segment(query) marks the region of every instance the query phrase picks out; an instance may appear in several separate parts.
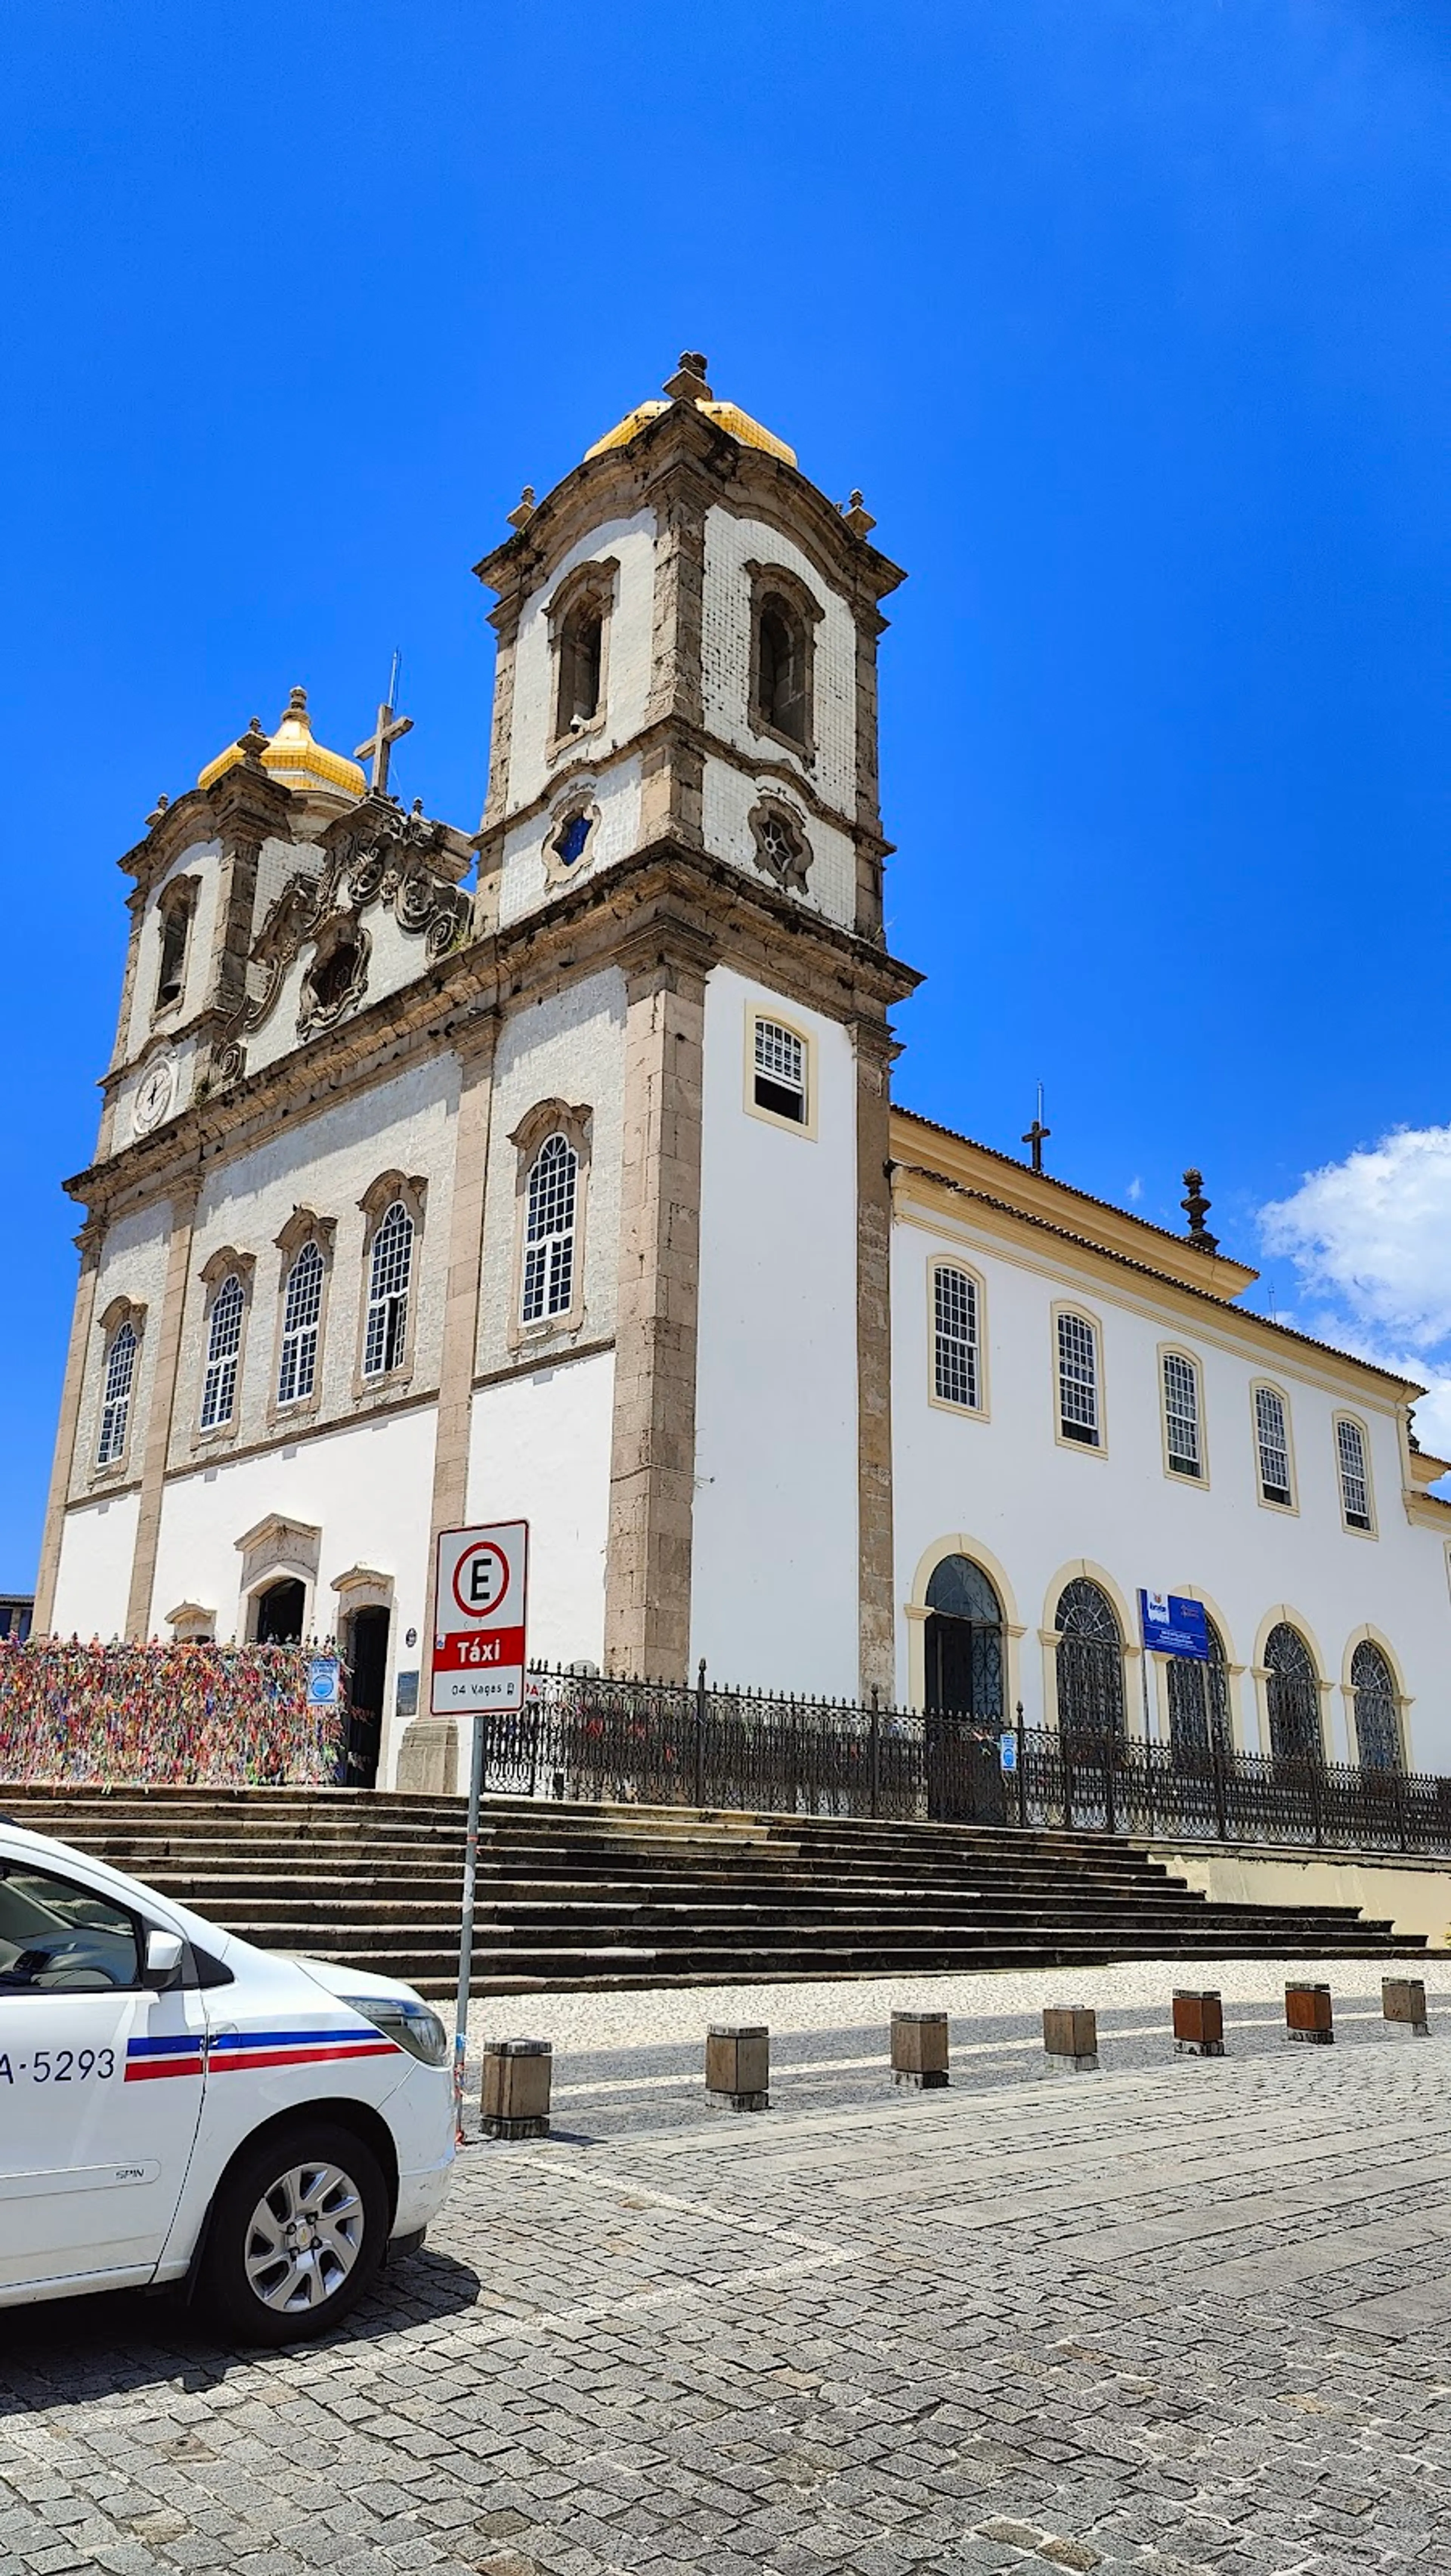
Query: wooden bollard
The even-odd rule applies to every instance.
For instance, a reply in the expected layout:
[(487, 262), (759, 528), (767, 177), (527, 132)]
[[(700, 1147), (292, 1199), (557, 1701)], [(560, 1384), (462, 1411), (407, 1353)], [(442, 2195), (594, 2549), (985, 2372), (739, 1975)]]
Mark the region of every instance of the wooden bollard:
[(1331, 1990), (1327, 1983), (1287, 1984), (1285, 1991), (1286, 2036), (1293, 2041), (1314, 2044), (1332, 2044), (1334, 2036)]
[(769, 2029), (765, 2026), (712, 2026), (708, 2029), (705, 2058), (705, 2082), (708, 2093), (716, 2104), (736, 2112), (755, 2112), (769, 2110)]
[(1173, 2036), (1176, 2055), (1224, 2056), (1222, 1997), (1217, 1990), (1176, 1990), (1173, 1999)]
[(1096, 2015), (1093, 2009), (1076, 2005), (1043, 2008), (1043, 2027), (1044, 2047), (1053, 2071), (1096, 2071), (1098, 2067)]
[(949, 2042), (948, 2017), (945, 2011), (892, 2011), (890, 2029), (890, 2061), (894, 2085), (934, 2090), (949, 2085)]
[(1424, 1981), (1410, 1978), (1387, 1978), (1382, 1981), (1383, 2013), (1387, 2025), (1398, 2034), (1412, 2037), (1430, 2034)]
[(552, 2070), (552, 2043), (542, 2040), (518, 2039), (486, 2041), (484, 2049), (481, 2118), (482, 2131), (489, 2138), (515, 2140), (548, 2135)]

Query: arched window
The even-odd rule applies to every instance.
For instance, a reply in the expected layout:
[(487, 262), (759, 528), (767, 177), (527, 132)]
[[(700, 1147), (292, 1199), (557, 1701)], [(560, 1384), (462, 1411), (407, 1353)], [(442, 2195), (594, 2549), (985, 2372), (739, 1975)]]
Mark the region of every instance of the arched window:
[(1170, 1473), (1198, 1480), (1203, 1474), (1199, 1370), (1191, 1357), (1176, 1351), (1165, 1351), (1162, 1360), (1162, 1372), (1166, 1453)]
[(364, 1347), (363, 1377), (370, 1380), (401, 1366), (405, 1353), (410, 1279), (415, 1229), (413, 1220), (400, 1200), (394, 1200), (385, 1211), (373, 1239)]
[(556, 1131), (543, 1141), (528, 1174), (520, 1319), (527, 1324), (569, 1313), (573, 1303), (578, 1156), (564, 1135)]
[(929, 1714), (954, 1714), (999, 1724), (1004, 1710), (1002, 1609), (996, 1591), (986, 1573), (968, 1558), (955, 1554), (939, 1562), (927, 1587), (926, 1658), (926, 1706)]
[(232, 1271), (219, 1283), (212, 1305), (201, 1409), (201, 1426), (204, 1431), (230, 1422), (233, 1416), (245, 1299), (242, 1279)]
[(1267, 1703), (1272, 1755), (1277, 1759), (1311, 1761), (1322, 1759), (1323, 1747), (1320, 1724), (1318, 1680), (1311, 1651), (1302, 1635), (1283, 1621), (1272, 1628), (1264, 1650), (1267, 1669)]
[(1366, 1445), (1362, 1426), (1350, 1416), (1339, 1416), (1335, 1424), (1337, 1460), (1343, 1517), (1347, 1528), (1369, 1533), (1373, 1526)]
[(933, 1265), (934, 1349), (934, 1391), (937, 1401), (971, 1410), (981, 1409), (981, 1385), (978, 1282), (971, 1273), (943, 1261)]
[(604, 602), (593, 592), (580, 597), (568, 611), (559, 632), (556, 736), (564, 736), (591, 722), (600, 710), (604, 645)]
[(1067, 1583), (1058, 1601), (1054, 1621), (1060, 1637), (1057, 1648), (1057, 1709), (1060, 1732), (1099, 1738), (1124, 1733), (1126, 1725), (1121, 1631), (1112, 1604), (1099, 1585), (1080, 1576)]
[(154, 1009), (159, 1012), (180, 1000), (184, 990), (186, 965), (195, 901), (195, 882), (181, 881), (162, 895), (160, 911), (161, 947)]
[(1228, 1757), (1234, 1750), (1224, 1643), (1213, 1621), (1206, 1620), (1209, 1655), (1207, 1662), (1181, 1657), (1168, 1657), (1166, 1676), (1171, 1747), (1177, 1755), (1204, 1756), (1212, 1750)]
[(1397, 1689), (1387, 1657), (1374, 1642), (1362, 1639), (1353, 1652), (1351, 1670), (1357, 1755), (1362, 1768), (1387, 1772), (1399, 1771), (1403, 1766)]
[(1254, 1389), (1254, 1407), (1261, 1497), (1266, 1503), (1289, 1508), (1293, 1502), (1289, 1446), (1288, 1418), (1284, 1399), (1276, 1389), (1261, 1384)]
[(284, 1299), (277, 1396), (279, 1407), (309, 1398), (315, 1389), (324, 1269), (323, 1257), (316, 1242), (304, 1242), (289, 1272)]
[(751, 710), (753, 723), (804, 749), (810, 749), (812, 726), (812, 622), (819, 611), (791, 595), (792, 586), (779, 574), (763, 582), (758, 575), (753, 600)]
[(1097, 1329), (1089, 1319), (1074, 1312), (1060, 1312), (1057, 1319), (1059, 1433), (1064, 1440), (1095, 1447), (1100, 1446), (1100, 1419)]
[(135, 1327), (128, 1317), (118, 1325), (112, 1337), (106, 1359), (97, 1461), (100, 1466), (114, 1463), (125, 1454), (138, 1341)]

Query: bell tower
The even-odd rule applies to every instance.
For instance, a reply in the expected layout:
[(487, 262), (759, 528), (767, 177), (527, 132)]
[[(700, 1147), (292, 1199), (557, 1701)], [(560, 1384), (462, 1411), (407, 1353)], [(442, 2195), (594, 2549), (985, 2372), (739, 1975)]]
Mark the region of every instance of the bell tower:
[(476, 568), (494, 592), (498, 650), (488, 799), (478, 843), (484, 918), (505, 926), (630, 854), (663, 840), (708, 856), (862, 938), (880, 940), (884, 856), (878, 789), (876, 660), (883, 599), (904, 576), (869, 540), (874, 523), (857, 494), (837, 508), (799, 471), (793, 450), (735, 405), (712, 394), (701, 353), (687, 352), (659, 398), (629, 413), (540, 504), (527, 489), (510, 519), (513, 535)]

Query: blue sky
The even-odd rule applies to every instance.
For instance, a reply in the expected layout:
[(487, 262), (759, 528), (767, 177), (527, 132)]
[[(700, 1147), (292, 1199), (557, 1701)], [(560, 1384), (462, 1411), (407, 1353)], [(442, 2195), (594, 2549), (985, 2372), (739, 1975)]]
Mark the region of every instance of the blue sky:
[(32, 1578), (75, 1266), (60, 1178), (88, 1161), (124, 955), (123, 854), (162, 788), (174, 796), (254, 712), (270, 725), (302, 679), (323, 739), (347, 750), (366, 733), (396, 643), (415, 729), (394, 767), (399, 792), (472, 829), (483, 801), (490, 673), (484, 598), (469, 574), (526, 480), (543, 489), (693, 346), (709, 352), (713, 385), (773, 425), (834, 498), (860, 484), (908, 581), (882, 652), (892, 943), (930, 979), (901, 1017), (900, 1097), (1012, 1150), (1046, 1082), (1052, 1169), (1176, 1226), (1183, 1164), (1202, 1163), (1226, 1246), (1265, 1263), (1264, 1301), (1437, 1380), (1425, 1428), (1451, 1438), (1451, 1112), (1445, 1053), (1448, 271), (1451, 20), (1427, 0), (939, 0), (939, 5), (477, 5), (51, 0), (5, 14), (1, 192), (7, 275), (0, 436), (9, 641), (0, 711), (9, 816), (3, 1015), (11, 1256), (0, 1271), (10, 1382), (0, 1509), (0, 1587)]

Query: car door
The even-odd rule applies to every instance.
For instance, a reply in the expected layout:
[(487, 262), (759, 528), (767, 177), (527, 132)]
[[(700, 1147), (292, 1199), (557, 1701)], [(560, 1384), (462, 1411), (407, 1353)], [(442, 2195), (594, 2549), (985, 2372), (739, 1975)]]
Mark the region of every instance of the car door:
[(178, 1986), (160, 1993), (145, 1983), (147, 1925), (100, 1887), (0, 1839), (0, 2291), (73, 2280), (79, 2289), (100, 2276), (146, 2277), (155, 2266), (178, 2202), (200, 2117), (205, 2067), (203, 1998)]

